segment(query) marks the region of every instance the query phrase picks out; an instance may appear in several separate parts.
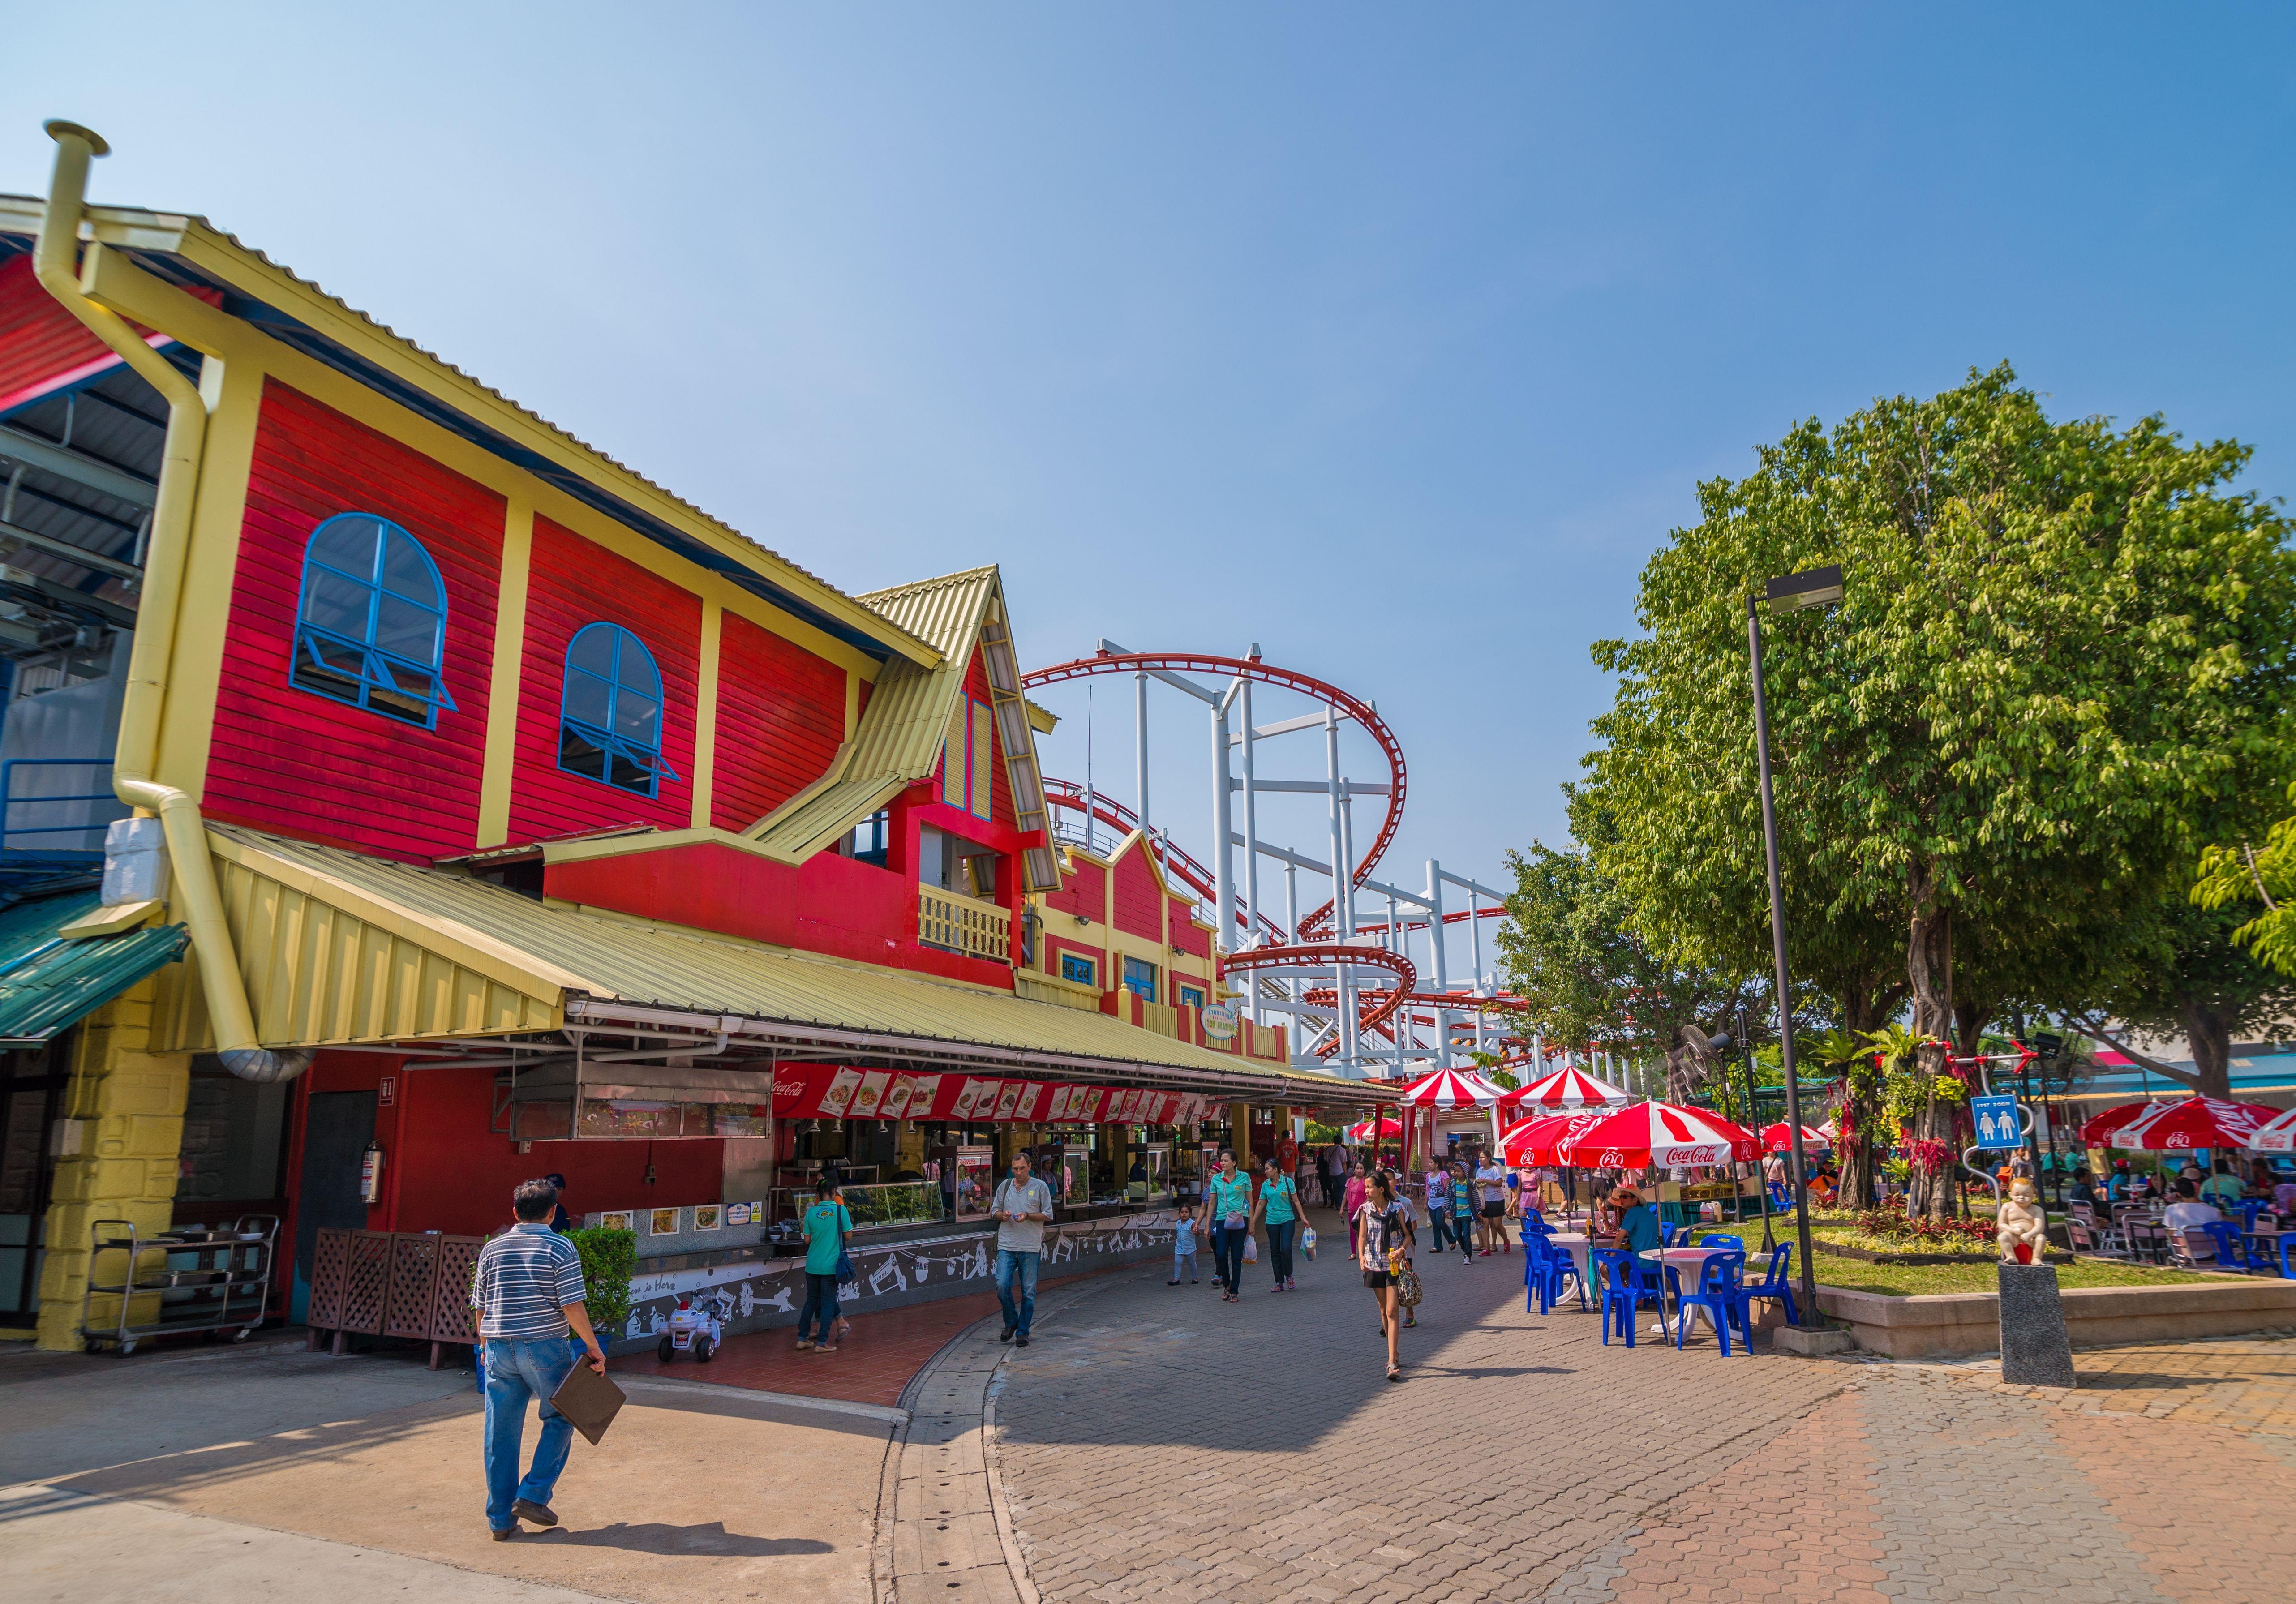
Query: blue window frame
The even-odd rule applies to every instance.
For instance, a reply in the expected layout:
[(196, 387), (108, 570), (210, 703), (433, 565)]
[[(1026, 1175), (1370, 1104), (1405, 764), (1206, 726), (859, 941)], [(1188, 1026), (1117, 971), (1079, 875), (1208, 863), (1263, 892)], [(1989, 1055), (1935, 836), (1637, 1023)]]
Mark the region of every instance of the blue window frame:
[(1200, 988), (1181, 985), (1177, 987), (1177, 1000), (1181, 1005), (1201, 1009), (1205, 1005), (1206, 994)]
[(1144, 960), (1128, 956), (1124, 960), (1124, 985), (1128, 989), (1150, 1002), (1157, 1002), (1158, 966)]
[(1062, 953), (1061, 958), (1062, 978), (1067, 981), (1092, 986), (1096, 981), (1096, 964), (1094, 960), (1071, 953)]
[(438, 711), (455, 709), (442, 678), (446, 602), (439, 571), (420, 542), (400, 527), (371, 513), (344, 513), (325, 520), (313, 531), (306, 548), (291, 674), (294, 687), (422, 727), (435, 727)]
[(637, 636), (618, 626), (600, 621), (578, 630), (568, 647), (562, 701), (560, 767), (568, 772), (648, 797), (657, 794), (659, 780), (679, 781), (660, 756), (661, 693), (660, 672), (650, 651)]

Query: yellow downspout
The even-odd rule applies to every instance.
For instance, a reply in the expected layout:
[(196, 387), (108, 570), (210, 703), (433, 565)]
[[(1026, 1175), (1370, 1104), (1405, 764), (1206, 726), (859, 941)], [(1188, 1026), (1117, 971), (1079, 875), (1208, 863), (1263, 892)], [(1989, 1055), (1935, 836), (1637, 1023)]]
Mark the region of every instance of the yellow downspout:
[(309, 1065), (309, 1052), (261, 1049), (223, 910), (200, 807), (188, 793), (154, 780), (164, 692), (172, 656), (207, 418), (200, 390), (115, 314), (89, 299), (79, 280), (76, 250), (91, 160), (110, 150), (99, 135), (68, 121), (50, 120), (45, 129), (59, 145), (35, 255), (36, 276), (53, 296), (166, 398), (169, 412), (113, 767), (113, 790), (121, 801), (161, 821), (179, 899), (194, 951), (218, 1055), (234, 1075), (258, 1083), (291, 1079)]

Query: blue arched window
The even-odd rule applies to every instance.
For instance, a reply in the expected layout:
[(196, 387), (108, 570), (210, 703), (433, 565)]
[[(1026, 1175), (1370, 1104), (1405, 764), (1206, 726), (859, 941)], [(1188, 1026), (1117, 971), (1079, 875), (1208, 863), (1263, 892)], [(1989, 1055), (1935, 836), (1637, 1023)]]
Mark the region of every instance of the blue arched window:
[(328, 519), (315, 529), (307, 545), (291, 679), (296, 687), (408, 723), (433, 728), (439, 708), (455, 708), (441, 679), (446, 602), (439, 572), (422, 546), (403, 528), (371, 513), (346, 513)]
[(661, 692), (660, 674), (651, 652), (636, 635), (615, 625), (601, 622), (586, 626), (575, 634), (568, 648), (562, 704), (560, 765), (563, 770), (643, 795), (653, 796), (660, 779), (679, 780), (661, 758)]

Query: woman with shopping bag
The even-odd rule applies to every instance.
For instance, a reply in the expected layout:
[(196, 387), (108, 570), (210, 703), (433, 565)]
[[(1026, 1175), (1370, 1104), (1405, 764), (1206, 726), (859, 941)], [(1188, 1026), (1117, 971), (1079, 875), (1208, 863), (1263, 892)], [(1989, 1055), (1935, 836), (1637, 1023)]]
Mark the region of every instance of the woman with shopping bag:
[(1266, 1164), (1255, 1206), (1255, 1219), (1265, 1223), (1269, 1241), (1275, 1293), (1293, 1289), (1292, 1246), (1302, 1210), (1295, 1181), (1275, 1163)]
[(1254, 1206), (1250, 1179), (1238, 1172), (1233, 1150), (1222, 1150), (1218, 1159), (1219, 1168), (1206, 1186), (1208, 1214), (1212, 1228), (1216, 1270), (1222, 1287), (1222, 1301), (1238, 1302), (1242, 1266), (1250, 1243), (1250, 1228)]

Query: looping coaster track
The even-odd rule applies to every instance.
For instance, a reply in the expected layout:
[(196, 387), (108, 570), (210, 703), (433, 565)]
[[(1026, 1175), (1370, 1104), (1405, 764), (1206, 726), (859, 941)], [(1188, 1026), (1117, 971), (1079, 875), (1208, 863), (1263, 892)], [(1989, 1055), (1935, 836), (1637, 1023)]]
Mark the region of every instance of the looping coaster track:
[[(1462, 1013), (1526, 1011), (1521, 1000), (1418, 991), (1416, 967), (1400, 951), (1336, 937), (1336, 895), (1300, 918), (1292, 942), (1278, 922), (1257, 908), (1236, 904), (1226, 942), (1240, 933), (1248, 944), (1223, 959), (1222, 972), (1232, 975), (1286, 967), (1385, 970), (1395, 978), (1391, 986), (1358, 993), (1347, 982), (1355, 1007), (1348, 1011), (1334, 986), (1294, 991), (1293, 1000), (1328, 1006), (1335, 1017), (1352, 1011), (1357, 1032), (1372, 1032), (1401, 1047), (1405, 1030), (1437, 1025), (1442, 1015), (1418, 1012), (1426, 1008)], [(1105, 647), (1097, 653), (1026, 673), (1020, 682), (1024, 692), (1095, 677), (1127, 675), (1160, 677), (1215, 705), (1216, 732), (1225, 729), (1226, 701), (1180, 676), (1192, 675), (1272, 687), (1302, 695), (1364, 731), (1377, 746), (1389, 770), (1385, 788), (1349, 786), (1350, 796), (1383, 789), (1388, 805), (1375, 833), (1347, 872), (1352, 889), (1364, 888), (1395, 841), (1406, 798), (1409, 775), (1400, 741), (1372, 703), (1314, 675), (1271, 665), (1258, 657), (1201, 652), (1132, 652)], [(1047, 803), (1072, 814), (1089, 812), (1089, 822), (1125, 834), (1142, 827), (1138, 811), (1071, 782), (1046, 777)], [(1165, 838), (1156, 843), (1157, 858), (1172, 879), (1217, 909), (1220, 875)], [(1392, 921), (1364, 925), (1360, 933), (1425, 931), (1437, 917), (1431, 904), (1421, 904), (1414, 915), (1397, 912), (1392, 887), (1389, 891)], [(1444, 925), (1505, 916), (1505, 908), (1496, 903), (1439, 913)], [(1335, 1030), (1313, 1049), (1318, 1058), (1330, 1058), (1344, 1044)], [(1448, 1061), (1448, 1042), (1439, 1044), (1434, 1056)], [(1438, 902), (1431, 865), (1428, 897)], [(1308, 721), (1294, 721), (1280, 729), (1302, 729)], [(1335, 759), (1329, 783), (1339, 785)]]

